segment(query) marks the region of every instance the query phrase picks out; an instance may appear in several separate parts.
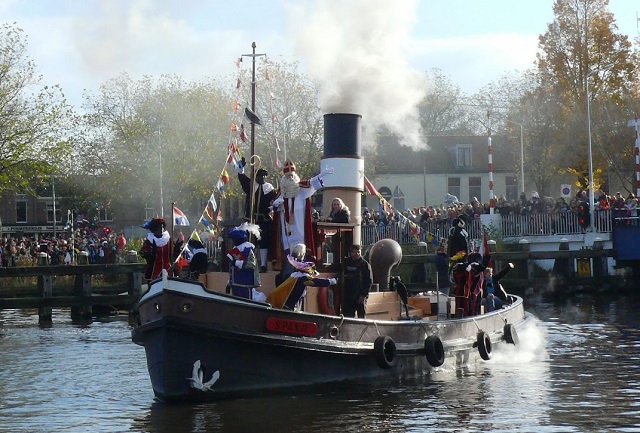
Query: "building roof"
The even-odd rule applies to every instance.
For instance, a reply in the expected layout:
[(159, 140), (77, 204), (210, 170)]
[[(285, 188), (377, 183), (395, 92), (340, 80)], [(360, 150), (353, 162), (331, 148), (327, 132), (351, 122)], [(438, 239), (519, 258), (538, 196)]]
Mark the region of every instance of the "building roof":
[[(489, 171), (488, 166), (488, 136), (437, 136), (428, 138), (428, 150), (415, 150), (407, 146), (400, 145), (394, 146), (386, 146), (380, 152), (378, 158), (382, 158), (386, 162), (376, 167), (376, 173), (381, 174), (397, 173), (400, 167), (403, 173), (420, 173), (424, 171), (428, 174), (480, 173)], [(514, 157), (514, 144), (504, 136), (491, 136), (492, 154), (494, 172), (514, 172), (516, 161)], [(461, 167), (457, 165), (456, 150), (461, 146), (469, 145), (471, 149), (471, 166)]]

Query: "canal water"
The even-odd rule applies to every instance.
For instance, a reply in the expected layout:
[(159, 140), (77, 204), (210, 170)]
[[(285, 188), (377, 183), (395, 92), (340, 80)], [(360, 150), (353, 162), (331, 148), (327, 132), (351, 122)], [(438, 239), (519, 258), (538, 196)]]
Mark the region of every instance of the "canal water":
[(495, 350), (491, 360), (421, 378), (349, 383), (307, 389), (290, 395), (276, 395), (195, 405), (190, 404), (168, 405), (154, 401), (146, 369), (144, 350), (130, 341), (131, 326), (125, 316), (93, 321), (87, 325), (75, 325), (70, 320), (68, 310), (54, 310), (53, 325), (47, 328), (38, 327), (36, 311), (0, 310), (0, 432), (288, 432), (640, 432), (640, 296), (631, 294), (597, 294), (554, 299), (531, 295), (526, 300), (527, 309), (537, 316), (536, 326), (520, 335), (520, 347)]

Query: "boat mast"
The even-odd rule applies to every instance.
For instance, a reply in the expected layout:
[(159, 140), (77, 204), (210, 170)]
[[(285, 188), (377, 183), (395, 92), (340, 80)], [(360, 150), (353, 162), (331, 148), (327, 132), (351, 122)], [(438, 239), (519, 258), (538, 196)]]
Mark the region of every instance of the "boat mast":
[(256, 123), (260, 124), (259, 118), (255, 115), (256, 93), (256, 57), (266, 56), (266, 54), (256, 54), (256, 43), (252, 41), (252, 54), (243, 54), (242, 57), (252, 57), (252, 70), (251, 93), (251, 112), (252, 116), (246, 116), (249, 118), (251, 125), (250, 131), (251, 131), (249, 165), (251, 167), (250, 188), (252, 192), (250, 195), (250, 207), (249, 222), (253, 223), (255, 191), (253, 192), (255, 181), (255, 175), (256, 169), (254, 161), (255, 149), (255, 125)]

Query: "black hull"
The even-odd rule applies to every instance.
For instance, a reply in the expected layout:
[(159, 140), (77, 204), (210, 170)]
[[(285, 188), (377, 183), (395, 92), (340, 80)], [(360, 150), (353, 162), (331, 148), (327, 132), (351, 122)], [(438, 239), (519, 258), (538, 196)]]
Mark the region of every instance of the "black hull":
[[(461, 365), (481, 357), (477, 346), (479, 330), (491, 341), (490, 345), (505, 344), (504, 327), (505, 321), (518, 329), (525, 323), (527, 316), (519, 298), (509, 307), (493, 313), (472, 318), (435, 321), (423, 320), (373, 321), (285, 311), (261, 304), (206, 291), (200, 284), (171, 279), (153, 281), (150, 291), (140, 302), (140, 325), (132, 331), (133, 341), (145, 347), (149, 372), (155, 396), (163, 400), (206, 400), (254, 395), (259, 392), (360, 378), (424, 374), (433, 370), (426, 356), (425, 339), (431, 335), (437, 336), (444, 349), (444, 367)], [(270, 329), (264, 324), (271, 320), (289, 323), (313, 324), (315, 331), (312, 336), (290, 335), (297, 330)], [(219, 377), (209, 388), (202, 390), (192, 384), (192, 370), (196, 361), (200, 367), (203, 382), (207, 382), (215, 372)], [(385, 338), (392, 350), (383, 353), (375, 341)]]

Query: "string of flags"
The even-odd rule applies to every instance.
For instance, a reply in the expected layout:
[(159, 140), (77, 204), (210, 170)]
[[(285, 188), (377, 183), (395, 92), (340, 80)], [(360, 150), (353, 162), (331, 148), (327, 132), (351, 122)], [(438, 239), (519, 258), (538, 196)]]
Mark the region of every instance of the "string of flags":
[(382, 210), (386, 212), (393, 211), (399, 219), (398, 220), (402, 229), (408, 228), (411, 234), (416, 240), (416, 242), (420, 242), (423, 232), (426, 239), (426, 242), (436, 246), (441, 246), (445, 244), (447, 240), (433, 233), (423, 229), (413, 221), (408, 218), (399, 211), (394, 208), (382, 195), (369, 180), (365, 175), (364, 180), (364, 185), (366, 190), (369, 194), (378, 197)]

